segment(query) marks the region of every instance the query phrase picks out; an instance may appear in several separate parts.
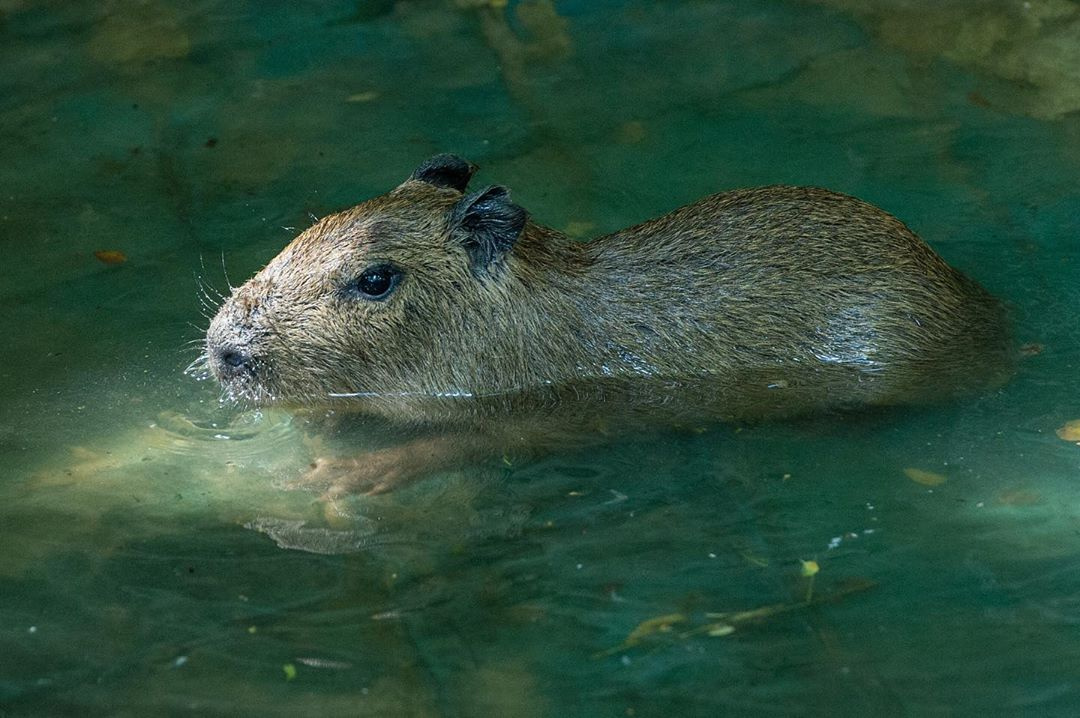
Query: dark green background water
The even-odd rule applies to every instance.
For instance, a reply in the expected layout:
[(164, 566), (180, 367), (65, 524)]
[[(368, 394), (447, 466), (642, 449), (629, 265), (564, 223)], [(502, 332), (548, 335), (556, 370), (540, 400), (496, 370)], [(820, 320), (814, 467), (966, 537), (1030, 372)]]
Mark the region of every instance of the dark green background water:
[[(1080, 448), (1054, 431), (1080, 414), (1080, 320), (1080, 4), (1069, 0), (1018, 2), (520, 1), (503, 8), (435, 0), (305, 3), (126, 1), (84, 3), (0, 0), (0, 598), (0, 715), (411, 715), (422, 716), (921, 715), (1078, 715), (1080, 704)], [(215, 388), (182, 375), (204, 324), (196, 275), (220, 291), (250, 275), (311, 220), (397, 185), (421, 159), (454, 150), (482, 166), (481, 182), (503, 182), (540, 221), (585, 236), (631, 224), (720, 189), (777, 182), (822, 185), (867, 198), (903, 218), (943, 254), (1011, 304), (1018, 342), (1042, 345), (1000, 392), (947, 408), (743, 428), (636, 441), (505, 470), (452, 472), (387, 496), (345, 500), (328, 522), (315, 495), (282, 487), (303, 472), (314, 451), (297, 419), (218, 408)], [(816, 596), (836, 599), (742, 623), (728, 636), (685, 635), (712, 613), (800, 603), (808, 589), (799, 560), (817, 559)], [(675, 612), (687, 621), (607, 656), (642, 621)], [(931, 488), (908, 479), (906, 467), (940, 473), (946, 482)], [(109, 266), (93, 256), (103, 250), (124, 252), (128, 261)]]

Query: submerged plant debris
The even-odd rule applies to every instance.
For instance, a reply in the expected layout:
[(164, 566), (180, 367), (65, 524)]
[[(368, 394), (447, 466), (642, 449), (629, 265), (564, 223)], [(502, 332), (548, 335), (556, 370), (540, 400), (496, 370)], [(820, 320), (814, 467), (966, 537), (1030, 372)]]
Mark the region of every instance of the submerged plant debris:
[(1056, 430), (1056, 434), (1061, 440), (1072, 442), (1080, 442), (1080, 418), (1067, 422)]
[[(741, 627), (768, 620), (774, 617), (824, 604), (840, 602), (850, 596), (873, 588), (878, 584), (870, 579), (856, 578), (847, 580), (829, 592), (815, 595), (808, 590), (805, 599), (789, 603), (777, 603), (746, 610), (719, 612), (707, 612), (698, 616), (681, 613), (666, 614), (647, 619), (636, 626), (619, 645), (594, 653), (592, 658), (603, 658), (630, 650), (650, 640), (672, 639), (682, 641), (698, 636), (721, 637), (732, 635)], [(818, 571), (805, 568), (806, 564), (817, 566), (816, 562), (802, 562), (804, 566), (803, 573), (809, 580), (808, 586), (812, 587), (812, 580)]]
[(932, 487), (941, 485), (947, 481), (947, 477), (939, 473), (912, 467), (904, 468), (903, 472), (911, 481), (926, 486)]

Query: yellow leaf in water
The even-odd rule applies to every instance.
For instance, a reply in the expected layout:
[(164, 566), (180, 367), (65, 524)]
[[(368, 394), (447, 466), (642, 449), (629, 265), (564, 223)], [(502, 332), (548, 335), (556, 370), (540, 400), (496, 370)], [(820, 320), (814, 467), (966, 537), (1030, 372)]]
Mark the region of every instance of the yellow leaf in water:
[(657, 633), (670, 631), (673, 625), (686, 621), (686, 616), (679, 613), (675, 613), (655, 617), (642, 622), (629, 634), (625, 640), (623, 645), (633, 645), (645, 637)]
[(1056, 435), (1063, 440), (1073, 442), (1080, 442), (1080, 419), (1076, 419), (1068, 422), (1056, 430)]
[(941, 474), (920, 469), (908, 467), (902, 471), (910, 480), (925, 486), (937, 486), (946, 482), (947, 478)]
[(291, 681), (295, 679), (297, 675), (297, 670), (294, 664), (289, 663), (282, 666), (285, 675), (286, 681)]
[(817, 574), (820, 570), (819, 564), (814, 560), (804, 561), (806, 560), (800, 560), (801, 566), (801, 575), (804, 577), (811, 577)]
[(127, 257), (123, 252), (115, 250), (99, 250), (94, 252), (94, 257), (101, 262), (108, 265), (117, 265), (122, 264), (127, 261)]

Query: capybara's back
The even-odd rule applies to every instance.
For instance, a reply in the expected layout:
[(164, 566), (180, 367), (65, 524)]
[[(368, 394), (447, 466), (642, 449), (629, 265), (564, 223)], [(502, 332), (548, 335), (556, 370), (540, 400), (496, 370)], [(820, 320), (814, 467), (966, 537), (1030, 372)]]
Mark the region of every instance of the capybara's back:
[(1008, 370), (1010, 349), (1003, 307), (987, 291), (948, 265), (900, 221), (880, 209), (852, 197), (820, 189), (778, 186), (729, 192), (705, 198), (662, 217), (590, 242), (592, 299), (605, 340), (621, 348), (624, 356), (656, 377), (682, 378), (696, 389), (682, 400), (709, 405), (709, 413), (725, 418), (765, 417), (855, 405), (933, 402), (999, 382)]

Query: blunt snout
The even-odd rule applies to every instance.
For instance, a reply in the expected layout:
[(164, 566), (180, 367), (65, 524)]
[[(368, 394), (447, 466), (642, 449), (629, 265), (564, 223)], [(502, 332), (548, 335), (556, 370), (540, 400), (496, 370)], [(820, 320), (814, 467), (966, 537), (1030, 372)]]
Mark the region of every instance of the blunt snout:
[(250, 376), (254, 374), (254, 362), (250, 352), (234, 346), (222, 345), (208, 346), (208, 353), (211, 372), (218, 381), (223, 383), (244, 376)]
[(214, 377), (224, 385), (254, 376), (256, 367), (255, 354), (252, 348), (252, 338), (257, 333), (252, 323), (257, 303), (241, 288), (222, 305), (207, 331), (206, 344), (206, 353), (210, 369)]

